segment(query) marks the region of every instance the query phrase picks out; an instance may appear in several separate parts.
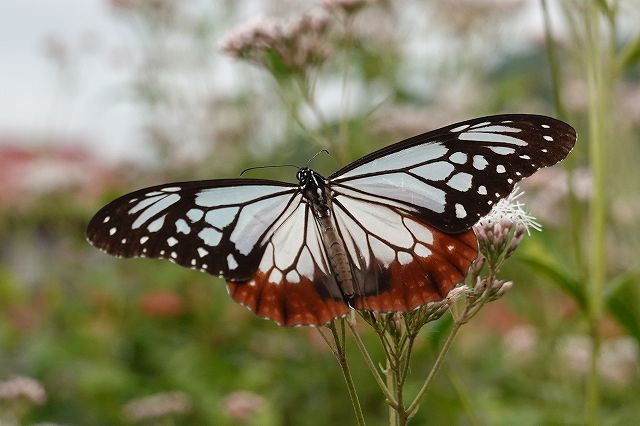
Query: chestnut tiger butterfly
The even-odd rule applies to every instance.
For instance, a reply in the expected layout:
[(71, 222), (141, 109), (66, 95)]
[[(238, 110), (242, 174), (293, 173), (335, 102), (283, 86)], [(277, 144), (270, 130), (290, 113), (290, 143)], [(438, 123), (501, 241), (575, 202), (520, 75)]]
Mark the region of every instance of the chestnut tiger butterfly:
[(483, 117), (457, 123), (398, 142), (360, 158), (326, 178), (306, 167), (298, 169), (296, 184), (263, 179), (224, 179), (172, 183), (141, 189), (122, 196), (101, 209), (89, 223), (86, 236), (93, 245), (114, 256), (160, 258), (225, 279), (230, 297), (260, 316), (286, 326), (321, 325), (346, 314), (350, 308), (381, 312), (407, 312), (430, 302), (442, 300), (453, 287), (462, 281), (477, 253), (477, 241), (471, 227), (502, 198), (509, 195), (518, 181), (565, 158), (576, 143), (576, 131), (568, 124), (546, 116), (518, 114)]

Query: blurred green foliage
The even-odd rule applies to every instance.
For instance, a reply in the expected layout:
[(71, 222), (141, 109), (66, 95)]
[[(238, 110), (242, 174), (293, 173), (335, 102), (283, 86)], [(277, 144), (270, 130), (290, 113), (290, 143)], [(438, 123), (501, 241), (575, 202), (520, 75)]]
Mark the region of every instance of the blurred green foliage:
[[(211, 47), (250, 9), (244, 2), (216, 2), (216, 7), (196, 1), (138, 1), (110, 1), (123, 26), (139, 38), (139, 61), (131, 65), (137, 78), (127, 89), (145, 111), (145, 137), (157, 154), (153, 166), (125, 167), (87, 193), (74, 186), (2, 205), (0, 222), (0, 381), (17, 374), (36, 378), (48, 393), (45, 404), (30, 404), (20, 415), (24, 425), (47, 421), (69, 425), (133, 425), (123, 409), (131, 400), (164, 392), (183, 391), (192, 405), (182, 414), (149, 420), (147, 424), (288, 425), (353, 424), (353, 415), (339, 368), (313, 328), (284, 329), (256, 317), (230, 300), (221, 280), (154, 260), (115, 260), (90, 247), (82, 238), (86, 222), (98, 208), (119, 194), (150, 184), (176, 180), (235, 176), (245, 166), (304, 162), (320, 149), (291, 117), (292, 111), (314, 131), (333, 142), (332, 158), (319, 156), (313, 166), (325, 173), (354, 158), (399, 139), (468, 117), (499, 112), (536, 112), (555, 116), (562, 109), (581, 135), (568, 163), (526, 185), (531, 213), (538, 215), (546, 228), (525, 241), (502, 275), (516, 282), (515, 289), (464, 328), (434, 386), (423, 401), (413, 424), (567, 425), (584, 423), (584, 386), (589, 354), (587, 273), (589, 236), (585, 224), (590, 201), (588, 97), (583, 69), (584, 47), (576, 41), (584, 29), (572, 14), (578, 1), (556, 9), (558, 40), (551, 40), (560, 73), (553, 85), (545, 42), (534, 29), (513, 39), (513, 32), (530, 21), (521, 2), (377, 2), (358, 11), (348, 32), (338, 11), (327, 12), (334, 26), (325, 41), (332, 54), (310, 72), (323, 117), (316, 117), (295, 86), (284, 87), (292, 72), (278, 65), (274, 79), (258, 66), (229, 61)], [(613, 103), (609, 115), (614, 133), (607, 141), (607, 276), (601, 332), (602, 424), (631, 425), (640, 418), (640, 387), (637, 358), (640, 339), (640, 302), (638, 263), (640, 252), (640, 175), (638, 171), (640, 123), (639, 33), (622, 25), (640, 14), (634, 2), (601, 2), (605, 17), (625, 28), (611, 40), (616, 77), (611, 81)], [(451, 323), (445, 317), (423, 330), (416, 347), (409, 392), (416, 393)], [(387, 412), (376, 385), (351, 346), (352, 370), (368, 425), (387, 424)], [(235, 90), (223, 90), (212, 82), (217, 73), (231, 70), (240, 83)], [(253, 172), (255, 176), (292, 180), (289, 169)], [(383, 355), (373, 334), (363, 335), (377, 360)], [(180, 86), (171, 77), (197, 77), (197, 85)], [(314, 5), (288, 2), (290, 16)], [(7, 414), (18, 401), (0, 399), (0, 409)], [(263, 6), (277, 16), (286, 14), (277, 2)], [(326, 93), (346, 93), (347, 102)], [(582, 189), (579, 172), (587, 173)]]

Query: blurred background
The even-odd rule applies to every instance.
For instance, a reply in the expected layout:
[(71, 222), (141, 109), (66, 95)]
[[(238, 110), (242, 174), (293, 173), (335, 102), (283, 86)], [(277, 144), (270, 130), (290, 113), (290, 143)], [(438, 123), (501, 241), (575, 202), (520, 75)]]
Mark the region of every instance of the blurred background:
[[(95, 211), (114, 198), (137, 188), (177, 180), (236, 177), (244, 167), (286, 163), (301, 164), (325, 146), (333, 156), (317, 157), (315, 168), (326, 175), (359, 156), (400, 139), (468, 118), (502, 112), (547, 114), (576, 126), (580, 140), (564, 165), (541, 171), (524, 184), (526, 206), (545, 228), (526, 239), (501, 276), (516, 283), (506, 297), (490, 305), (461, 332), (436, 383), (421, 405), (414, 424), (584, 424), (589, 374), (600, 383), (600, 423), (625, 426), (640, 420), (639, 343), (640, 169), (640, 4), (634, 0), (567, 1), (509, 0), (358, 1), (90, 0), (0, 2), (0, 424), (114, 425), (147, 424), (278, 425), (354, 424), (354, 419), (339, 367), (314, 328), (286, 329), (256, 317), (227, 296), (223, 281), (161, 261), (111, 259), (84, 241), (84, 228)], [(451, 322), (443, 318), (423, 330), (416, 347), (410, 392), (418, 389)], [(351, 367), (369, 425), (386, 425), (386, 408), (374, 382), (354, 350)], [(251, 172), (252, 176), (295, 180), (290, 168)], [(362, 330), (375, 355), (382, 355), (373, 336)], [(600, 362), (590, 368), (595, 343)]]

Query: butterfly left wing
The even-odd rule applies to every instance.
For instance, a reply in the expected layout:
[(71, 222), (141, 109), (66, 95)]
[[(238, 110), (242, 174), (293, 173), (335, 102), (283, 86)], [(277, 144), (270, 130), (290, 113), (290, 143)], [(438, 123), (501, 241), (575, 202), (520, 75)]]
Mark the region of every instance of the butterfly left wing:
[(103, 208), (92, 218), (87, 229), (87, 238), (95, 246), (112, 255), (120, 257), (147, 257), (165, 259), (189, 268), (201, 270), (215, 276), (221, 276), (233, 280), (249, 279), (256, 270), (266, 246), (266, 242), (275, 230), (274, 226), (293, 203), (300, 203), (297, 186), (280, 182), (254, 179), (237, 180), (216, 180), (173, 183), (142, 189), (120, 197)]

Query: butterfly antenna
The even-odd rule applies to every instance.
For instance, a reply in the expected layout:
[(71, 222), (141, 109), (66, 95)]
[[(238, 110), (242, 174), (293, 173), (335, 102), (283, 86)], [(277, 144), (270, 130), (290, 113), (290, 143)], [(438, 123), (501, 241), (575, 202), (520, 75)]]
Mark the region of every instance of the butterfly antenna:
[(309, 159), (305, 165), (305, 167), (308, 167), (311, 162), (320, 154), (322, 153), (326, 153), (329, 157), (333, 158), (327, 149), (322, 149), (322, 150), (318, 152)]
[(240, 174), (241, 177), (245, 172), (246, 172), (251, 170), (269, 168), (288, 167), (293, 167), (297, 169), (300, 169), (300, 167), (296, 165), (288, 164), (283, 164), (281, 165), (275, 165), (257, 166), (244, 169)]

